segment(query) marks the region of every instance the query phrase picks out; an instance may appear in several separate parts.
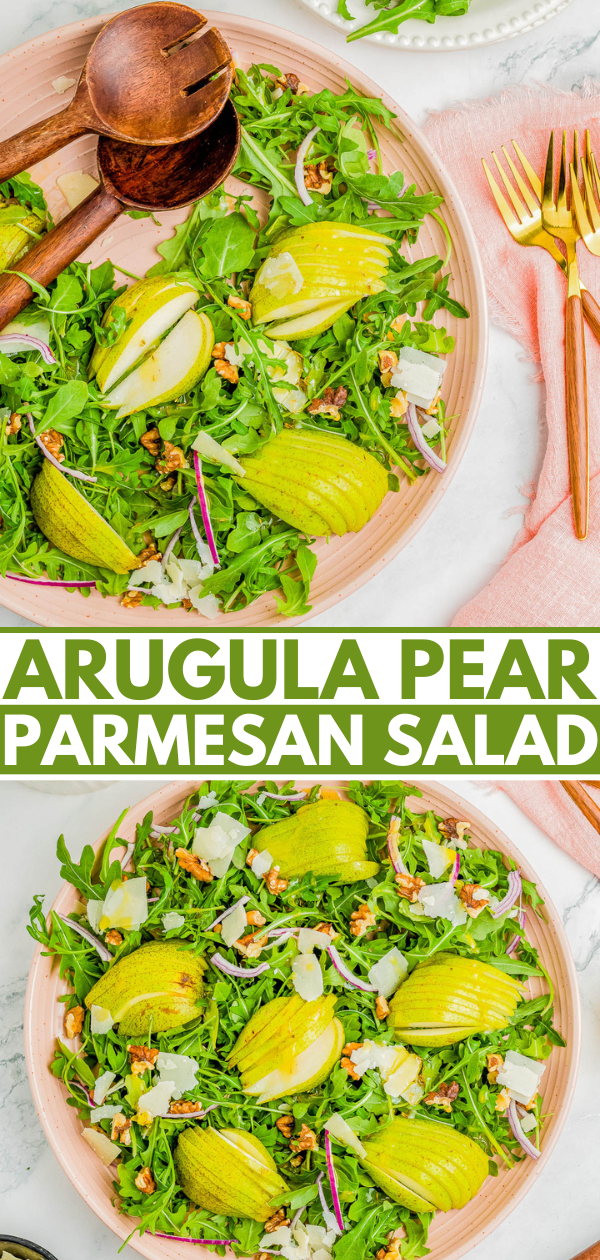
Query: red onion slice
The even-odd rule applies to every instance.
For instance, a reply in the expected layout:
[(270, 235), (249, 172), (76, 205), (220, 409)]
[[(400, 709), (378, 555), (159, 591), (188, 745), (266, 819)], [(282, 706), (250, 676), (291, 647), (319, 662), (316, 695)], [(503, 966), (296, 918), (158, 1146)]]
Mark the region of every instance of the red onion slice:
[(54, 580), (22, 576), (7, 572), (6, 576), (10, 579), (40, 586), (54, 587), (83, 588), (96, 588), (96, 580), (84, 581), (75, 580), (71, 581), (63, 580)]
[(285, 795), (267, 792), (260, 792), (257, 797), (257, 801), (262, 802), (260, 801), (267, 798), (275, 800), (287, 802), (289, 801), (293, 802), (303, 800), (308, 793), (304, 790), (295, 794)]
[(522, 892), (522, 878), (519, 871), (510, 871), (508, 875), (508, 890), (506, 894), (496, 907), (492, 913), (492, 917), (496, 919), (500, 917), (510, 909), (520, 897)]
[(328, 955), (333, 963), (335, 968), (346, 982), (364, 992), (377, 992), (377, 986), (369, 984), (356, 976), (343, 961), (334, 945), (331, 944), (326, 947)]
[(388, 851), (393, 868), (397, 874), (408, 874), (407, 868), (401, 858), (399, 853), (397, 837), (400, 825), (400, 819), (392, 814), (387, 836), (387, 843)]
[(40, 437), (36, 434), (34, 421), (31, 414), (27, 412), (27, 417), (29, 424), (29, 428), (34, 440), (42, 452), (45, 458), (56, 468), (62, 473), (71, 476), (76, 479), (86, 482), (96, 483), (98, 478), (84, 473), (77, 469), (72, 469), (60, 462), (50, 453)]
[(295, 181), (298, 194), (303, 204), (307, 206), (313, 204), (313, 199), (310, 195), (305, 185), (304, 166), (304, 160), (313, 139), (320, 130), (320, 126), (315, 126), (307, 135), (300, 145), (297, 152), (295, 167)]
[(135, 847), (135, 842), (131, 842), (126, 845), (126, 850), (124, 855), (121, 860), (121, 864), (122, 870), (125, 870), (133, 854)]
[(15, 350), (32, 351), (36, 351), (40, 353), (45, 363), (52, 365), (58, 362), (47, 344), (40, 339), (29, 334), (13, 333), (15, 334), (4, 334), (0, 335), (0, 351), (6, 351), (11, 343)]
[(93, 945), (102, 960), (108, 962), (112, 961), (113, 956), (107, 947), (90, 931), (66, 916), (55, 911), (59, 919), (89, 943)]
[(250, 896), (248, 895), (241, 898), (232, 906), (228, 908), (213, 921), (205, 930), (210, 931), (232, 912), (240, 905), (245, 905), (250, 900)]
[[(203, 478), (201, 461), (197, 451), (193, 450), (194, 468), (196, 477), (198, 501), (200, 505), (207, 542), (215, 567), (221, 567), (211, 522), (208, 501)], [(190, 522), (197, 542), (202, 542), (193, 514), (193, 499), (189, 507)]]
[(237, 1239), (222, 1240), (218, 1239), (195, 1239), (188, 1237), (172, 1235), (156, 1231), (149, 1236), (181, 1242), (188, 1242), (194, 1244), (208, 1246), (224, 1245), (229, 1246), (238, 1241)]
[(460, 867), (460, 855), (457, 851), (450, 877), (450, 883), (454, 885), (459, 875)]
[(254, 978), (270, 968), (270, 964), (265, 962), (254, 968), (250, 969), (246, 969), (230, 963), (222, 955), (218, 950), (209, 959), (210, 963), (225, 974), (237, 978)]
[(164, 571), (174, 547), (176, 544), (182, 532), (183, 526), (180, 526), (171, 537), (165, 549), (162, 559), (162, 567)]
[(522, 1148), (532, 1159), (537, 1160), (540, 1156), (541, 1152), (530, 1140), (523, 1130), (521, 1126), (517, 1110), (516, 1102), (511, 1100), (507, 1113), (510, 1126), (514, 1136)]
[(327, 1169), (332, 1196), (334, 1210), (336, 1219), (340, 1232), (344, 1232), (345, 1228), (337, 1186), (337, 1180), (334, 1167), (329, 1132), (325, 1131), (325, 1150)]
[(442, 460), (440, 456), (431, 449), (427, 443), (421, 432), (421, 428), (418, 416), (418, 411), (414, 404), (409, 402), (407, 412), (407, 421), (410, 434), (415, 446), (420, 454), (433, 469), (439, 473), (445, 472), (447, 467), (446, 463)]

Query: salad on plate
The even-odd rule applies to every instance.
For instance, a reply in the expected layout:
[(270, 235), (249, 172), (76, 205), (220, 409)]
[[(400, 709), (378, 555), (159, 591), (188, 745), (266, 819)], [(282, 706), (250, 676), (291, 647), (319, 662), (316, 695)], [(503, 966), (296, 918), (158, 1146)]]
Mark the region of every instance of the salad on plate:
[[(158, 247), (160, 259), (143, 278), (106, 261), (96, 268), (75, 261), (47, 288), (35, 284), (31, 305), (0, 334), (0, 573), (15, 580), (117, 595), (125, 606), (182, 607), (207, 618), (242, 609), (272, 591), (280, 614), (292, 617), (309, 612), (316, 540), (358, 532), (375, 515), (387, 494), (446, 469), (448, 423), (442, 378), (455, 341), (443, 325), (444, 312), (463, 319), (468, 313), (450, 294), (449, 235), (438, 213), (441, 197), (406, 186), (401, 171), (384, 174), (379, 135), (394, 127), (394, 117), (382, 102), (353, 90), (310, 92), (292, 72), (258, 64), (237, 74), (232, 96), (243, 131), (233, 194), (221, 187), (193, 207), (187, 219)], [(27, 249), (50, 225), (43, 192), (25, 174), (0, 186), (0, 265), (25, 275)], [(410, 257), (426, 215), (433, 215), (449, 240), (445, 257)], [(90, 192), (86, 184), (71, 180), (72, 199)]]
[[(51, 1070), (65, 1085), (65, 1104), (78, 1110), (82, 1138), (110, 1171), (120, 1212), (131, 1219), (131, 1232), (198, 1242), (222, 1254), (291, 1260), (398, 1260), (427, 1255), (427, 1233), (434, 1214), (464, 1207), (490, 1177), (539, 1157), (544, 1138), (543, 1078), (549, 1056), (565, 1044), (553, 1024), (553, 984), (528, 936), (528, 921), (543, 911), (537, 887), (498, 851), (476, 847), (467, 821), (409, 809), (406, 798), (421, 794), (401, 782), (350, 783), (346, 791), (218, 781), (199, 787), (169, 824), (147, 814), (130, 844), (119, 838), (120, 817), (97, 854), (88, 845), (77, 863), (58, 841), (61, 874), (73, 887), (72, 910), (43, 916), (43, 896), (36, 896), (28, 931), (61, 966), (64, 1032), (57, 1038)], [(533, 977), (546, 992), (534, 997), (527, 987)]]

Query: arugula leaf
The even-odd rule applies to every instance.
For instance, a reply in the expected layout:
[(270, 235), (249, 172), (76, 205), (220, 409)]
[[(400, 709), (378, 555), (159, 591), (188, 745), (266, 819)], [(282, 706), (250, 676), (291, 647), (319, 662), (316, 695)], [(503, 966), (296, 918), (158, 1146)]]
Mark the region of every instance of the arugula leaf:
[(364, 38), (376, 33), (387, 31), (397, 33), (401, 24), (406, 20), (418, 18), (431, 23), (435, 21), (436, 13), (435, 0), (400, 0), (400, 2), (391, 9), (387, 8), (382, 10), (378, 17), (347, 36), (347, 42), (352, 42), (360, 38)]
[(214, 221), (202, 239), (203, 261), (201, 268), (202, 275), (209, 279), (227, 276), (234, 272), (244, 271), (251, 263), (254, 252), (255, 231), (241, 213), (235, 212), (223, 219)]

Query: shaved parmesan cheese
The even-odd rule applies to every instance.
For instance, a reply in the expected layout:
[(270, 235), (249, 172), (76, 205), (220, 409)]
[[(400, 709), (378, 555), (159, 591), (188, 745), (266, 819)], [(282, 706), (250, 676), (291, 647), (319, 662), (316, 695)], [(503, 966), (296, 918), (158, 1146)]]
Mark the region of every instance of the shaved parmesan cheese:
[(335, 1138), (342, 1144), (351, 1148), (361, 1158), (366, 1156), (366, 1150), (356, 1134), (340, 1114), (335, 1113), (324, 1123), (324, 1128)]
[(168, 912), (162, 916), (163, 927), (165, 931), (168, 931), (179, 928), (185, 924), (185, 917), (176, 912)]
[(459, 899), (456, 895), (453, 886), (449, 881), (445, 883), (427, 885), (418, 893), (418, 902), (423, 908), (425, 915), (430, 918), (436, 918), (440, 917), (448, 919), (455, 927), (467, 923), (467, 914)]
[(119, 880), (114, 882), (105, 898), (102, 917), (99, 926), (102, 931), (113, 928), (135, 931), (144, 923), (148, 916), (148, 907), (145, 877), (138, 877), (127, 880)]
[(280, 254), (266, 259), (256, 277), (256, 283), (268, 289), (278, 298), (284, 298), (298, 293), (303, 286), (304, 280), (301, 272), (293, 256), (287, 251)]
[(546, 1065), (528, 1057), (513, 1051), (508, 1051), (503, 1065), (497, 1074), (497, 1081), (508, 1088), (510, 1096), (516, 1101), (525, 1104), (537, 1093), (541, 1077), (545, 1070)]
[(300, 954), (307, 954), (311, 952), (313, 948), (326, 949), (330, 942), (330, 938), (328, 934), (313, 929), (301, 928), (298, 937), (298, 947)]
[[(157, 1057), (156, 1066), (159, 1073), (159, 1084), (168, 1083), (172, 1088), (172, 1097), (179, 1100), (183, 1093), (191, 1091), (196, 1087), (199, 1066), (196, 1060), (189, 1056), (161, 1052)], [(144, 1108), (147, 1097), (147, 1093), (144, 1097)]]
[(384, 1082), (384, 1090), (391, 1098), (397, 1098), (404, 1095), (404, 1091), (414, 1084), (420, 1072), (422, 1065), (422, 1060), (414, 1054), (409, 1054), (405, 1060), (390, 1075)]
[(77, 80), (74, 78), (70, 78), (66, 76), (60, 76), (51, 81), (51, 85), (57, 94), (62, 94), (72, 87), (76, 85)]
[(442, 429), (435, 416), (431, 416), (426, 423), (421, 426), (421, 433), (428, 438), (433, 438)]
[(286, 1246), (290, 1244), (292, 1239), (291, 1230), (289, 1226), (282, 1226), (277, 1229), (264, 1235), (259, 1244), (260, 1248), (267, 1246), (270, 1248), (273, 1246)]
[(162, 1115), (168, 1111), (171, 1098), (175, 1090), (175, 1082), (171, 1079), (161, 1079), (159, 1083), (141, 1096), (139, 1107), (139, 1114), (144, 1116), (144, 1124), (146, 1115), (152, 1118), (158, 1115)]
[(407, 959), (396, 947), (394, 947), (369, 969), (368, 976), (370, 984), (377, 986), (379, 995), (386, 998), (392, 995), (406, 977), (408, 969)]
[(422, 844), (428, 864), (430, 872), (435, 878), (440, 878), (454, 861), (456, 856), (456, 851), (446, 847), (427, 840), (423, 840)]
[(260, 877), (268, 872), (271, 868), (273, 864), (273, 860), (272, 856), (267, 850), (263, 850), (253, 859), (251, 867), (253, 873)]
[(86, 911), (87, 917), (93, 932), (97, 932), (100, 928), (100, 924), (104, 911), (104, 902), (97, 900), (89, 900), (87, 904)]
[[(228, 870), (235, 849), (250, 833), (250, 829), (224, 812), (219, 810), (207, 828), (197, 828), (192, 850), (197, 856), (208, 862), (213, 875), (219, 878)], [(205, 599), (213, 598), (208, 595)]]
[(247, 926), (247, 922), (245, 906), (241, 904), (237, 904), (222, 920), (222, 939), (225, 945), (229, 948), (244, 935)]
[(323, 975), (318, 958), (312, 952), (298, 955), (292, 962), (293, 984), (295, 990), (301, 998), (308, 1002), (314, 1001), (323, 995), (324, 990)]
[(99, 1157), (102, 1163), (107, 1167), (117, 1159), (121, 1154), (120, 1148), (108, 1138), (106, 1134), (97, 1131), (91, 1128), (87, 1128), (82, 1131), (82, 1136), (87, 1143), (91, 1148)]
[(122, 1110), (121, 1106), (117, 1104), (118, 1105), (112, 1105), (98, 1106), (93, 1109), (93, 1113), (92, 1117), (95, 1124), (104, 1119), (111, 1119)]
[(441, 378), (446, 369), (447, 361), (436, 356), (410, 346), (403, 346), (400, 352), (400, 363), (404, 360), (409, 363), (423, 364), (429, 367), (438, 373)]
[(405, 362), (401, 359), (391, 378), (391, 384), (394, 389), (403, 390), (406, 394), (409, 402), (414, 402), (418, 405), (430, 405), (438, 391), (440, 383), (440, 374), (427, 365)]
[(406, 1055), (402, 1047), (387, 1045), (366, 1039), (357, 1049), (353, 1050), (350, 1057), (358, 1075), (362, 1077), (367, 1070), (377, 1068), (381, 1071), (384, 1080), (392, 1070), (399, 1056)]
[(519, 1117), (520, 1126), (523, 1132), (530, 1132), (537, 1127), (537, 1119), (533, 1113), (528, 1113)]
[(109, 1089), (116, 1077), (116, 1073), (111, 1071), (105, 1071), (97, 1076), (93, 1092), (93, 1098), (95, 1106), (100, 1106), (104, 1101)]
[(245, 469), (241, 464), (230, 452), (207, 433), (200, 432), (191, 447), (196, 450), (204, 457), (229, 468), (240, 476), (245, 476)]
[(87, 173), (79, 171), (66, 173), (57, 178), (56, 182), (59, 189), (65, 198), (71, 210), (82, 202), (99, 187), (99, 182)]
[(203, 616), (210, 620), (214, 620), (221, 614), (221, 606), (218, 597), (212, 594), (202, 595), (202, 586), (197, 586), (188, 590), (188, 597), (193, 607)]
[(111, 1012), (107, 1009), (96, 1005), (92, 1005), (91, 1010), (91, 1031), (93, 1035), (103, 1035), (107, 1033), (112, 1029), (114, 1022)]
[(423, 1097), (425, 1091), (425, 1087), (415, 1082), (402, 1092), (401, 1097), (411, 1106), (417, 1106)]

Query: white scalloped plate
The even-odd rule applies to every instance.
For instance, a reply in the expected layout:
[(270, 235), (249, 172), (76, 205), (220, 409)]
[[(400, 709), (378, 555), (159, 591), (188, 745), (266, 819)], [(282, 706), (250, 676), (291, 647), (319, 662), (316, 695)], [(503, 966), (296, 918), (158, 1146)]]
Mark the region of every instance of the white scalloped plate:
[[(440, 17), (433, 25), (419, 20), (410, 20), (402, 24), (397, 34), (381, 33), (368, 37), (368, 42), (410, 51), (452, 51), (499, 42), (532, 31), (567, 7), (571, 0), (536, 0), (528, 5), (527, 0), (473, 0), (469, 12), (461, 17)], [(376, 15), (376, 11), (363, 0), (348, 0), (348, 10), (356, 16), (352, 26), (337, 13), (338, 0), (298, 0), (307, 8), (313, 11), (331, 25), (347, 34), (369, 21)]]

